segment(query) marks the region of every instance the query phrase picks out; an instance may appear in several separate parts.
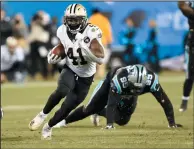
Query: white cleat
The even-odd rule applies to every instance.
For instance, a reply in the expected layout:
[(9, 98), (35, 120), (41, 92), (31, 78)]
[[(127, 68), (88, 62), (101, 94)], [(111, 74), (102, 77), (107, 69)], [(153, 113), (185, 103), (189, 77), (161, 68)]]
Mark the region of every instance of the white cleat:
[(54, 128), (58, 128), (67, 127), (66, 122), (67, 121), (63, 120), (62, 121), (58, 123), (54, 126), (52, 127)]
[(51, 140), (52, 132), (52, 127), (49, 127), (48, 123), (47, 123), (43, 126), (42, 131), (41, 141), (42, 140)]
[(98, 115), (96, 114), (92, 115), (91, 114), (90, 119), (91, 121), (94, 126), (100, 126), (100, 120)]
[(47, 116), (46, 114), (42, 114), (41, 111), (29, 124), (28, 126), (30, 130), (34, 131), (38, 129), (43, 123)]

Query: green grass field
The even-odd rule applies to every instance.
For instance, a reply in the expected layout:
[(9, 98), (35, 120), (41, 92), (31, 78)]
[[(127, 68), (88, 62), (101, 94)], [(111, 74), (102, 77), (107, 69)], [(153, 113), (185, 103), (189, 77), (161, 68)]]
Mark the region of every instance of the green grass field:
[[(89, 118), (83, 120), (69, 125), (68, 128), (57, 129), (53, 129), (52, 141), (42, 141), (40, 134), (41, 130), (31, 132), (28, 128), (28, 124), (33, 117), (41, 110), (49, 95), (56, 87), (56, 82), (33, 82), (23, 85), (4, 84), (1, 88), (1, 98), (2, 106), (4, 109), (4, 116), (1, 122), (1, 147), (4, 148), (193, 148), (193, 93), (189, 103), (188, 110), (184, 113), (179, 113), (178, 109), (180, 105), (182, 93), (182, 88), (184, 79), (184, 75), (181, 73), (172, 73), (168, 74), (164, 73), (160, 77), (160, 81), (167, 94), (168, 94), (173, 104), (175, 113), (176, 122), (182, 124), (185, 128), (171, 129), (167, 127), (168, 124), (165, 116), (163, 110), (154, 98), (149, 94), (144, 95), (139, 98), (137, 109), (133, 115), (131, 120), (127, 126), (122, 127), (116, 126), (116, 130), (101, 130), (101, 128), (105, 126), (105, 119), (101, 118), (101, 127), (94, 127), (91, 123)], [(95, 81), (93, 84), (87, 99), (86, 99), (84, 103), (88, 101), (93, 89), (98, 81)], [(59, 106), (58, 106), (52, 111), (50, 115), (51, 117)]]

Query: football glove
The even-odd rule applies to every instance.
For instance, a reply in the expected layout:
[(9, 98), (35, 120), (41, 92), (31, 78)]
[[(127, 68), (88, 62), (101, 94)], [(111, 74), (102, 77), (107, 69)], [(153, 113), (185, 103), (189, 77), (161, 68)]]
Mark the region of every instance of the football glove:
[(169, 127), (167, 128), (179, 128), (184, 126), (180, 124), (172, 124), (167, 126)]
[(61, 61), (61, 57), (52, 53), (52, 51), (50, 51), (47, 56), (47, 60), (49, 64), (55, 64)]

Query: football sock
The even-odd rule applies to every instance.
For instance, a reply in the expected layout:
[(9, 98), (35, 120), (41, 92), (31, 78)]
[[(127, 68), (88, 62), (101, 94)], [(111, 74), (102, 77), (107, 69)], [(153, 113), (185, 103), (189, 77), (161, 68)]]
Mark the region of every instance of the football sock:
[(181, 99), (186, 100), (190, 99), (188, 98), (191, 92), (193, 84), (193, 80), (191, 79), (186, 79), (184, 83), (183, 92), (183, 98)]
[(40, 115), (43, 115), (41, 116), (45, 117), (49, 114), (45, 114), (43, 111), (43, 109), (40, 113)]
[(187, 101), (189, 100), (189, 97), (182, 96), (182, 100)]

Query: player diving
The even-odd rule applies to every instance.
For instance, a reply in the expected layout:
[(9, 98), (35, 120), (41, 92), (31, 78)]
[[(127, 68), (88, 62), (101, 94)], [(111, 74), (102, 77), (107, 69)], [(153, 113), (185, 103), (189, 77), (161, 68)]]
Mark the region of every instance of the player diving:
[[(42, 111), (36, 115), (36, 116), (29, 124), (29, 130), (37, 130), (41, 126), (48, 115), (55, 106), (60, 102), (62, 98), (66, 97), (60, 108), (48, 122), (43, 125), (41, 139), (51, 139), (52, 133), (52, 127), (67, 117), (70, 112), (74, 109), (84, 100), (87, 95), (91, 85), (93, 81), (94, 74), (96, 73), (96, 63), (101, 64), (103, 63), (105, 55), (103, 46), (101, 41), (102, 33), (101, 29), (94, 25), (88, 23), (87, 13), (85, 8), (80, 4), (70, 4), (67, 8), (64, 14), (64, 23), (58, 28), (57, 32), (57, 36), (60, 40), (60, 44), (53, 49), (64, 47), (66, 57), (65, 55), (66, 62), (60, 74), (56, 90), (50, 95), (46, 104)], [(49, 64), (55, 64), (61, 61), (62, 57), (60, 55), (56, 55), (52, 49), (47, 56)]]
[[(107, 74), (106, 78), (97, 85), (89, 102), (86, 106), (82, 106), (78, 108), (74, 111), (62, 121), (54, 127), (59, 127), (66, 126), (66, 124), (72, 123), (83, 119), (91, 115), (96, 114), (104, 117), (108, 120), (105, 129), (114, 129), (114, 123), (115, 123), (121, 126), (125, 125), (129, 122), (132, 115), (135, 110), (137, 103), (138, 96), (148, 93), (151, 93), (160, 104), (165, 112), (166, 117), (168, 121), (168, 127), (172, 128), (181, 127), (183, 125), (175, 123), (174, 113), (172, 104), (159, 82), (158, 76), (154, 73), (146, 68), (145, 66), (141, 65), (132, 65), (130, 66), (117, 68), (112, 70)], [(97, 116), (95, 116), (93, 120), (94, 120), (94, 124), (98, 125)]]

